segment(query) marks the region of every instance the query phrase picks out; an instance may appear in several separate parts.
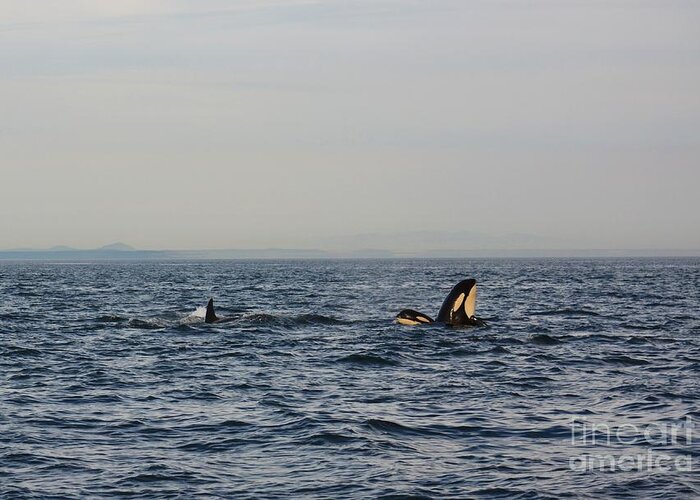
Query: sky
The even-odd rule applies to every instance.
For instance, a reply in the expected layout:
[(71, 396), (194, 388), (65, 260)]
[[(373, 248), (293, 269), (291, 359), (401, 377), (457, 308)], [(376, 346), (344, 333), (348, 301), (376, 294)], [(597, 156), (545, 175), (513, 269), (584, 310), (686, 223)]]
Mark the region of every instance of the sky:
[(311, 248), (366, 246), (404, 247), (427, 238), (437, 246), (495, 246), (499, 247), (700, 249), (700, 2), (689, 0), (307, 0), (122, 0), (115, 2), (80, 0), (0, 0), (0, 249), (62, 245), (90, 248), (121, 241), (142, 249)]

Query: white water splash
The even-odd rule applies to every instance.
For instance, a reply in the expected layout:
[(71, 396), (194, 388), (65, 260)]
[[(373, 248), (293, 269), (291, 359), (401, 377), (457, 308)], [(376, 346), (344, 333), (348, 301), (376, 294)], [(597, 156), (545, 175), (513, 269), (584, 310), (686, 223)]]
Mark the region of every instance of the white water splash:
[(206, 318), (206, 307), (202, 306), (197, 308), (191, 313), (187, 316), (181, 320), (181, 324), (187, 324), (197, 322)]

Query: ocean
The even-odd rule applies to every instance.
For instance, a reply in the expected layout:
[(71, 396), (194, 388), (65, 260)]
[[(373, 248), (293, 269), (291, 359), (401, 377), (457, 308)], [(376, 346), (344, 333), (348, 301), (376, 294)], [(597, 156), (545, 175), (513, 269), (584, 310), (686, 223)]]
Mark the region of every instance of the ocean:
[[(285, 260), (53, 262), (0, 262), (0, 498), (289, 498), (621, 498), (688, 498), (700, 496), (700, 406), (700, 258), (621, 259)], [(477, 315), (488, 323), (480, 328), (408, 327), (392, 321), (400, 309), (411, 308), (434, 316), (453, 285), (468, 276), (479, 281)], [(213, 296), (218, 313), (231, 321), (205, 325), (201, 308)]]

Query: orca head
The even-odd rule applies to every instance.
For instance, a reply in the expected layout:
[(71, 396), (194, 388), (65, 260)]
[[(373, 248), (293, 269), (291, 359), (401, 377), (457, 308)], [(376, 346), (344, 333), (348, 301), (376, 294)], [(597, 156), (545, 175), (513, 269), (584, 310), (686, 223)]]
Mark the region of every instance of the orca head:
[(411, 326), (423, 324), (429, 324), (434, 322), (434, 320), (428, 316), (422, 313), (409, 309), (405, 309), (398, 313), (395, 320), (398, 323), (404, 325), (409, 325)]
[(466, 279), (455, 285), (443, 303), (437, 317), (437, 321), (452, 325), (463, 325), (476, 324), (475, 312), (477, 288), (475, 279)]
[(214, 299), (210, 298), (207, 305), (205, 319), (205, 323), (213, 323), (218, 320), (218, 318), (215, 313), (214, 309), (213, 300)]

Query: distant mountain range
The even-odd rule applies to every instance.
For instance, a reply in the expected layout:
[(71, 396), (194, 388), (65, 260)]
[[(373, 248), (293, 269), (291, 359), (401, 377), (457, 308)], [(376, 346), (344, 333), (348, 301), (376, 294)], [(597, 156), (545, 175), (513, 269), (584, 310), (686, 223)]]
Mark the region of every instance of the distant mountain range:
[[(124, 243), (118, 242), (112, 244), (106, 245), (95, 249), (85, 250), (75, 248), (63, 245), (54, 246), (45, 251), (54, 252), (72, 252), (93, 251), (97, 252), (106, 251), (135, 251), (137, 250), (133, 247)], [(27, 248), (22, 250), (27, 251)]]
[[(700, 250), (656, 249), (590, 249), (524, 248), (524, 242), (533, 243), (542, 241), (530, 236), (474, 237), (473, 233), (440, 233), (423, 232), (419, 233), (405, 233), (397, 238), (381, 235), (361, 235), (354, 239), (346, 238), (335, 240), (329, 249), (264, 248), (260, 249), (182, 250), (139, 250), (127, 244), (119, 242), (92, 249), (79, 249), (62, 245), (54, 246), (48, 249), (26, 249), (0, 250), (0, 260), (56, 260), (77, 261), (104, 260), (209, 260), (238, 259), (307, 259), (354, 258), (509, 258), (533, 257), (679, 257), (683, 256), (700, 257)], [(388, 243), (407, 249), (402, 251), (382, 249), (379, 245)], [(479, 244), (485, 245), (491, 243), (494, 248), (479, 248)], [(364, 244), (369, 245), (355, 250), (350, 242), (355, 246)]]
[(156, 258), (160, 257), (164, 253), (157, 251), (148, 251), (138, 250), (131, 246), (123, 243), (119, 242), (93, 249), (79, 249), (64, 245), (59, 245), (53, 246), (47, 249), (37, 249), (23, 248), (0, 251), (0, 260), (93, 260), (116, 259), (133, 259)]

